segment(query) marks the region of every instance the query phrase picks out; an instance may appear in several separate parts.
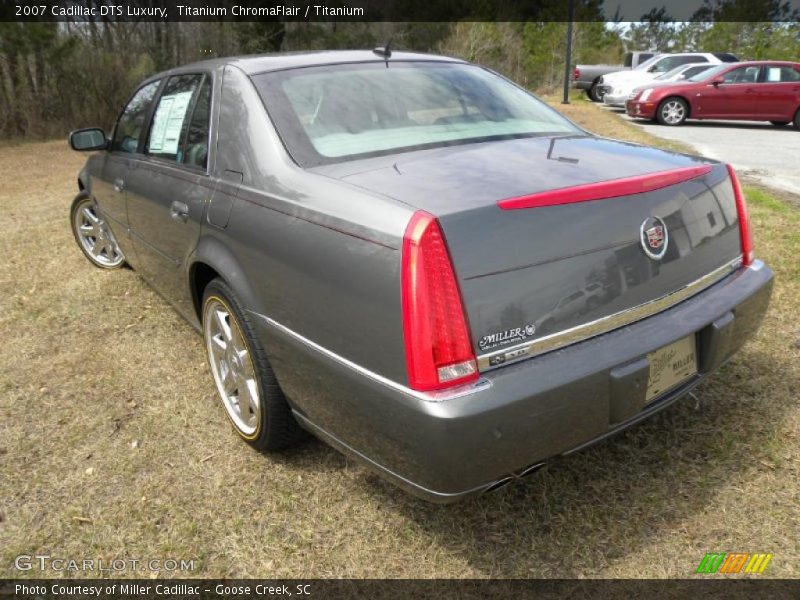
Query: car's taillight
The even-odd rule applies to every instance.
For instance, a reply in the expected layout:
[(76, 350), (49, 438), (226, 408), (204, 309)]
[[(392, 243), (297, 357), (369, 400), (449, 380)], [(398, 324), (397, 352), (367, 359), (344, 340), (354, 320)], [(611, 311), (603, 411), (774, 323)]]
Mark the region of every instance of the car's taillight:
[(406, 229), (403, 242), (401, 274), (403, 326), (409, 384), (412, 389), (423, 391), (438, 390), (478, 379), (477, 363), (472, 348), (463, 304), (442, 230), (436, 218), (423, 211), (418, 211), (412, 217)]
[(743, 264), (745, 266), (752, 264), (755, 258), (752, 232), (745, 198), (738, 178), (732, 166), (727, 163), (727, 168), (733, 189), (739, 221), (740, 235)]
[(573, 73), (573, 78), (576, 80), (578, 80), (580, 76), (580, 69), (577, 67), (575, 67)]

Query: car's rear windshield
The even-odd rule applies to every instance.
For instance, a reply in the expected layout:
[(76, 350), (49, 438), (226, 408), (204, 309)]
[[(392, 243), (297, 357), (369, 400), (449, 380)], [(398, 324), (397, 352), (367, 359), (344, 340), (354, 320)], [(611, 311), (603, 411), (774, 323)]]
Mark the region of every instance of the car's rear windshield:
[(307, 167), (353, 159), (433, 147), (509, 138), (584, 133), (554, 110), (512, 83), (477, 66), (443, 62), (388, 62), (345, 64), (293, 69), (255, 75), (253, 80), (278, 131), (292, 157), (302, 166)]

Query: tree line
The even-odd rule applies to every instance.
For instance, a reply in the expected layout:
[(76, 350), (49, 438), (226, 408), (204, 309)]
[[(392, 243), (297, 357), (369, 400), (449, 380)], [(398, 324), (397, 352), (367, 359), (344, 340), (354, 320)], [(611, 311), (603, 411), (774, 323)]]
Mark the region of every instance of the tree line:
[[(452, 55), (489, 66), (527, 87), (545, 93), (556, 90), (563, 81), (567, 23), (540, 21), (516, 22), (364, 23), (327, 22), (323, 23), (266, 21), (258, 22), (152, 22), (116, 23), (100, 20), (78, 22), (0, 23), (0, 138), (42, 138), (62, 136), (71, 129), (94, 125), (110, 129), (125, 101), (138, 82), (157, 71), (211, 57), (268, 52), (351, 48), (370, 49), (391, 40), (393, 48)], [(575, 23), (573, 34), (573, 63), (620, 63), (626, 50), (733, 52), (743, 59), (777, 59), (800, 60), (800, 17), (791, 15), (779, 0), (768, 0), (771, 7), (748, 22), (721, 21), (719, 11), (748, 0), (706, 0), (708, 22), (675, 23), (665, 9), (650, 12), (635, 23), (584, 21)], [(599, 2), (592, 2), (592, 10), (598, 10)]]

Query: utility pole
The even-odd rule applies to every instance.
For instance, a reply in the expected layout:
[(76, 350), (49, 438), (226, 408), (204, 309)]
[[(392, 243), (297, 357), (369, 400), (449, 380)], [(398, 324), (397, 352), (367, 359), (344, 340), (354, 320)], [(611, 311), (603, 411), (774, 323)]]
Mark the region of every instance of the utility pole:
[(563, 97), (562, 104), (569, 104), (569, 96), (570, 78), (572, 47), (573, 28), (574, 8), (574, 0), (568, 0), (568, 21), (566, 45), (566, 51), (564, 77), (563, 88)]

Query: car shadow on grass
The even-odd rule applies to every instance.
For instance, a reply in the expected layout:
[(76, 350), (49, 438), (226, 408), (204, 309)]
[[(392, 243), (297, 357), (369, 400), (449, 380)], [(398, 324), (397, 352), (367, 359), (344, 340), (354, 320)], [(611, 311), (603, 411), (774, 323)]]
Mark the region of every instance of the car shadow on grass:
[[(774, 386), (782, 372), (782, 361), (774, 356), (747, 350), (696, 389), (699, 407), (689, 396), (643, 423), (585, 451), (553, 462), (546, 468), (501, 490), (452, 506), (432, 505), (407, 497), (376, 478), (365, 478), (373, 493), (384, 498), (414, 521), (446, 553), (460, 553), (478, 572), (500, 578), (544, 576), (583, 576), (626, 557), (641, 557), (659, 536), (676, 531), (690, 542), (697, 539), (699, 557), (718, 540), (681, 528), (705, 512), (712, 514), (715, 497), (725, 487), (748, 478), (753, 471), (775, 468), (781, 452), (777, 432), (790, 405), (778, 389), (797, 389), (797, 382), (784, 382), (785, 386)], [(741, 519), (754, 517), (747, 504), (756, 498), (742, 495)], [(705, 521), (706, 535), (719, 525), (718, 535), (728, 534), (723, 525)], [(658, 561), (646, 559), (651, 568)], [(687, 561), (700, 560), (693, 554)]]

